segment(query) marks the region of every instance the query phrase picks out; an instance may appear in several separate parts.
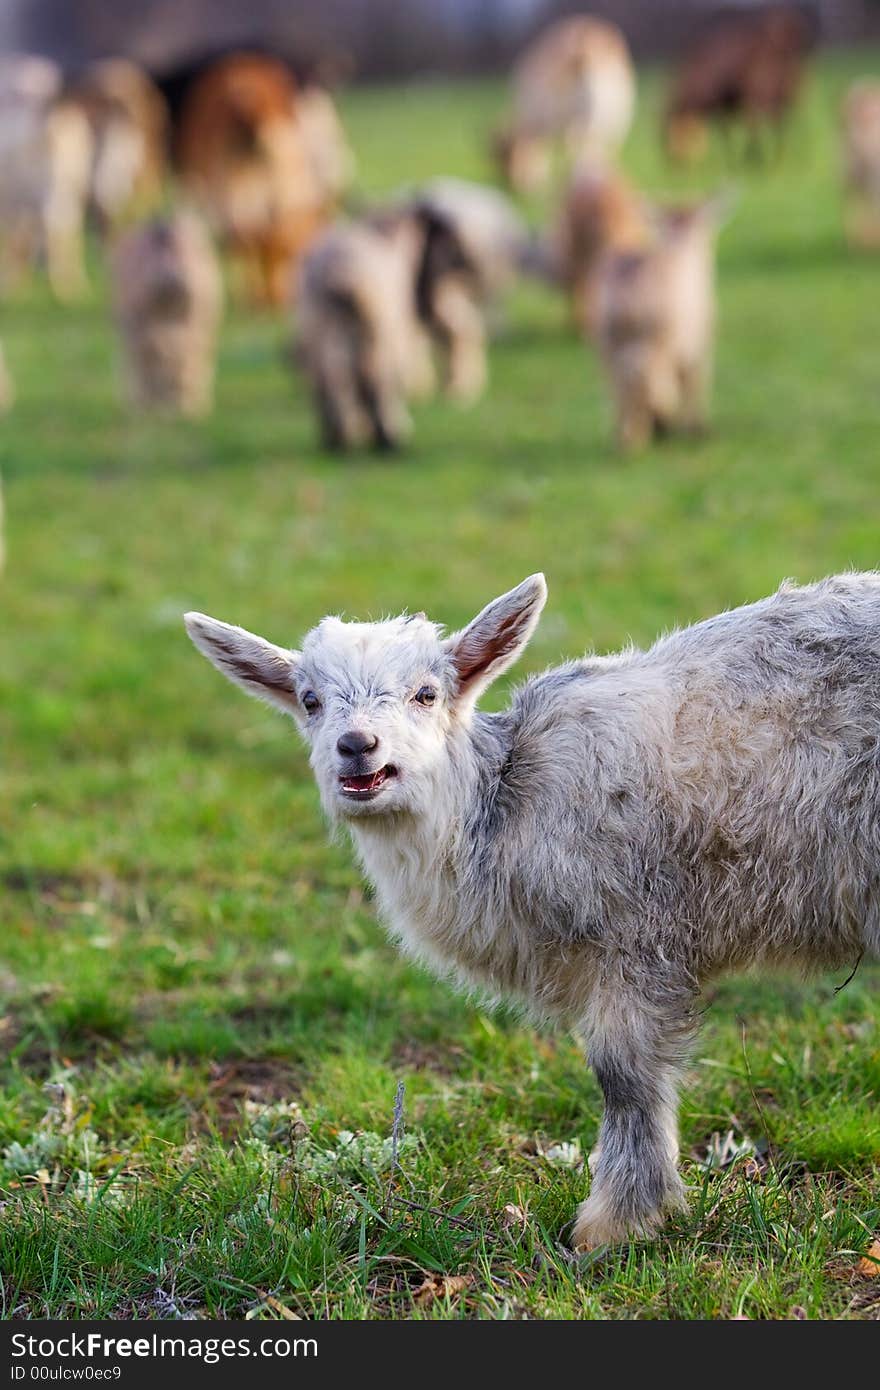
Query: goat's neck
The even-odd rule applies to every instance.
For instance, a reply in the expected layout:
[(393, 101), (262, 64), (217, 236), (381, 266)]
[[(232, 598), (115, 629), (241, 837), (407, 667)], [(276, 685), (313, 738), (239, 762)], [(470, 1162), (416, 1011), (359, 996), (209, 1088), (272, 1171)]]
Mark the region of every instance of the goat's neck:
[(467, 950), (466, 939), (479, 929), (480, 907), (471, 894), (462, 893), (462, 871), (469, 855), (462, 841), (463, 830), (473, 821), (481, 799), (490, 789), (504, 756), (503, 741), (487, 720), (478, 716), (473, 727), (458, 729), (448, 743), (448, 754), (435, 774), (435, 784), (421, 816), (405, 814), (362, 819), (352, 825), (352, 835), (365, 872), (376, 888), (383, 914), (395, 935), (415, 954), (453, 965)]
[(390, 871), (396, 875), (409, 869), (421, 880), (454, 873), (457, 844), (461, 827), (472, 813), (484, 780), (484, 755), (472, 728), (458, 729), (449, 742), (446, 756), (434, 771), (430, 793), (424, 797), (424, 808), (420, 814), (401, 813), (356, 821), (351, 826), (354, 841), (367, 871), (381, 890), (383, 876)]

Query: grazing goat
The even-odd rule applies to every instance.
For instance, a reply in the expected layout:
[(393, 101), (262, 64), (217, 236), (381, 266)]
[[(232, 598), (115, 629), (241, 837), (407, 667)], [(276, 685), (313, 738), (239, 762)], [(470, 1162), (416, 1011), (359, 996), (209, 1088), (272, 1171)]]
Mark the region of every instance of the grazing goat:
[(607, 254), (599, 264), (595, 298), (595, 330), (600, 353), (615, 398), (618, 444), (625, 452), (643, 447), (655, 436), (674, 430), (700, 432), (706, 425), (712, 372), (715, 311), (714, 267), (716, 231), (730, 200), (720, 196), (693, 207), (670, 208), (656, 214), (659, 221), (656, 243), (642, 251)]
[(577, 1213), (572, 1241), (579, 1249), (653, 1232), (685, 1195), (677, 1170), (677, 1097), (700, 990), (722, 972), (752, 966), (835, 967), (880, 950), (880, 574), (848, 574), (800, 589), (786, 583), (776, 595), (663, 637), (651, 649), (570, 662), (526, 681), (503, 713), (476, 713), (480, 693), (516, 660), (536, 626), (547, 595), (543, 576), (535, 575), (490, 604), (466, 627), (448, 638), (421, 614), (366, 625), (327, 617), (294, 652), (196, 612), (185, 617), (192, 642), (233, 682), (292, 716), (307, 741), (324, 808), (331, 820), (346, 823), (391, 932), (405, 951), (444, 975), (581, 1030), (606, 1101), (589, 1197)]
[(239, 54), (216, 62), (194, 81), (183, 103), (178, 136), (178, 157), (185, 183), (197, 198), (215, 231), (243, 261), (250, 274), (255, 297), (278, 306), (288, 298), (293, 267), (321, 229), (331, 220), (351, 163), (338, 120), (331, 115), (330, 98), (313, 93), (303, 98), (290, 72), (281, 61), (256, 54)]
[(194, 416), (206, 413), (212, 402), (217, 335), (222, 307), (222, 280), (218, 262), (206, 230), (192, 214), (180, 213), (133, 228), (118, 241), (113, 260), (114, 295), (131, 399), (137, 407)]
[(714, 121), (727, 138), (733, 122), (742, 122), (746, 128), (749, 150), (754, 156), (760, 153), (762, 132), (775, 132), (777, 142), (781, 139), (782, 127), (800, 89), (806, 57), (813, 40), (812, 26), (798, 7), (781, 5), (762, 8), (753, 13), (728, 16), (716, 22), (690, 47), (675, 77), (664, 120), (664, 135), (668, 154), (675, 159), (694, 158), (705, 149), (707, 123)]
[(411, 428), (406, 398), (431, 384), (429, 349), (416, 315), (414, 288), (424, 241), (413, 219), (400, 218), (377, 226), (367, 221), (336, 226), (325, 233), (304, 257), (296, 300), (298, 354), (311, 384), (325, 447), (335, 450), (368, 444), (383, 450), (399, 446)]
[(43, 256), (53, 291), (60, 300), (75, 298), (86, 285), (83, 252), (83, 228), (88, 193), (92, 145), (88, 120), (77, 104), (62, 97), (61, 71), (52, 61), (27, 55), (7, 55), (0, 60), (0, 232), (4, 277), (13, 280)]
[(424, 230), (424, 249), (418, 272), (416, 294), (418, 313), (444, 360), (444, 388), (448, 396), (466, 403), (480, 396), (488, 376), (487, 343), (490, 322), (502, 295), (520, 271), (528, 267), (534, 246), (526, 225), (509, 200), (495, 189), (453, 178), (438, 178), (421, 187), (410, 210)]
[(67, 90), (66, 100), (78, 106), (88, 122), (91, 136), (91, 153), (88, 208), (103, 233), (114, 229), (131, 210), (147, 210), (159, 201), (167, 156), (168, 114), (164, 97), (146, 73), (125, 59), (108, 59), (93, 63)]
[(409, 432), (408, 397), (427, 393), (432, 383), (431, 344), (439, 350), (445, 393), (459, 401), (471, 401), (485, 386), (487, 321), (502, 292), (531, 251), (529, 234), (507, 199), (494, 190), (461, 181), (437, 179), (392, 208), (353, 223), (334, 226), (322, 236), (305, 256), (295, 298), (299, 355), (310, 379), (326, 447), (338, 449), (370, 443), (378, 448), (395, 448)]
[(600, 163), (589, 162), (575, 168), (564, 196), (553, 233), (555, 260), (568, 291), (573, 318), (580, 330), (593, 337), (596, 329), (596, 296), (599, 270), (603, 257), (610, 252), (630, 252), (642, 249), (651, 239), (650, 221), (644, 200), (619, 172)]
[(880, 81), (863, 79), (851, 85), (846, 95), (842, 109), (843, 139), (843, 152), (848, 210), (848, 236), (853, 246), (880, 247)]
[(617, 27), (589, 16), (573, 16), (552, 24), (541, 33), (517, 63), (513, 76), (514, 111), (508, 125), (494, 135), (494, 152), (508, 185), (523, 194), (538, 189), (550, 173), (553, 145), (561, 143), (568, 158), (613, 156), (622, 144), (633, 121), (636, 95), (635, 73), (625, 37)]

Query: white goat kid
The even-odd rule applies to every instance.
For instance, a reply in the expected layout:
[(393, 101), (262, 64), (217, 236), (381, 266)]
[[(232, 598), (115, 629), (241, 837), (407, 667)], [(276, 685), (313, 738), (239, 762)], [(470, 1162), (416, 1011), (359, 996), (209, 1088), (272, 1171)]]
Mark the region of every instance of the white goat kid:
[(421, 614), (365, 625), (326, 617), (295, 652), (194, 612), (185, 619), (193, 643), (234, 683), (292, 715), (306, 738), (324, 807), (332, 819), (345, 821), (392, 932), (405, 950), (440, 972), (581, 1029), (606, 1101), (590, 1196), (577, 1213), (572, 1240), (578, 1249), (656, 1231), (666, 1210), (684, 1200), (677, 1168), (677, 1091), (701, 986), (723, 970), (751, 965), (837, 966), (880, 948), (880, 574), (840, 576), (803, 589), (787, 585), (771, 597), (662, 638), (649, 650), (572, 662), (526, 681), (503, 714), (476, 714), (480, 693), (517, 658), (535, 628), (547, 594), (543, 576), (535, 575), (489, 605), (469, 626), (448, 638)]

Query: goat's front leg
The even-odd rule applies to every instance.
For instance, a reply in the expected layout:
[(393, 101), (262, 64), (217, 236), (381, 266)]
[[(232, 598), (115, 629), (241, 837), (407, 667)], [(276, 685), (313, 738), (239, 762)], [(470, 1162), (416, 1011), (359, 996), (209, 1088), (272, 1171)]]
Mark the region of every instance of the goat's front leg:
[(667, 1210), (684, 1204), (684, 1188), (678, 1173), (677, 1091), (690, 1030), (688, 1011), (677, 997), (675, 1006), (658, 1006), (657, 1001), (621, 994), (593, 1009), (589, 1023), (589, 1059), (605, 1096), (605, 1109), (598, 1142), (591, 1159), (592, 1182), (590, 1196), (578, 1209), (572, 1235), (572, 1247), (582, 1250), (656, 1232)]

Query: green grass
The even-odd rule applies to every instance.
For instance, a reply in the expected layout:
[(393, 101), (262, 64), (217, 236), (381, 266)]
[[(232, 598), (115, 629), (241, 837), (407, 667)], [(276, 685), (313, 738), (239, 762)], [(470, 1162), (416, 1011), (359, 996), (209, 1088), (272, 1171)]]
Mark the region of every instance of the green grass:
[[(406, 457), (333, 459), (318, 452), (304, 392), (282, 365), (283, 325), (235, 309), (223, 331), (217, 413), (199, 426), (134, 420), (118, 404), (113, 342), (98, 266), (91, 300), (63, 311), (33, 287), (5, 307), (1, 331), (20, 399), (0, 432), (8, 518), (8, 569), (0, 587), (0, 1046), (0, 1280), (4, 1316), (243, 1316), (273, 1296), (304, 1317), (578, 1318), (877, 1317), (880, 1285), (853, 1272), (880, 1220), (880, 1009), (877, 972), (866, 965), (838, 997), (833, 982), (729, 981), (711, 997), (682, 1108), (683, 1163), (693, 1202), (661, 1239), (570, 1263), (561, 1241), (587, 1180), (553, 1145), (594, 1142), (601, 1099), (572, 1039), (535, 1034), (507, 1016), (491, 1017), (399, 960), (383, 937), (346, 845), (328, 842), (303, 751), (286, 722), (236, 695), (190, 648), (179, 615), (193, 606), (291, 642), (327, 610), (369, 616), (410, 606), (454, 624), (537, 567), (547, 571), (552, 597), (521, 671), (594, 647), (602, 651), (767, 593), (782, 579), (878, 565), (878, 262), (848, 254), (842, 241), (833, 126), (836, 93), (867, 58), (825, 62), (778, 168), (740, 173), (740, 205), (720, 244), (720, 327), (715, 432), (703, 443), (670, 443), (624, 463), (610, 450), (606, 395), (594, 360), (569, 334), (562, 305), (547, 291), (522, 290), (493, 353), (491, 390), (474, 410), (420, 406), (414, 443)], [(344, 106), (369, 194), (433, 171), (485, 175), (481, 140), (504, 102), (497, 85), (351, 91)], [(655, 146), (659, 82), (649, 80), (627, 164), (652, 192), (715, 186), (727, 177), (719, 158), (689, 176), (667, 171)], [(392, 1181), (386, 1148), (399, 1079), (404, 1081), (407, 1143)], [(707, 1170), (706, 1153), (728, 1134), (760, 1155)], [(427, 1274), (467, 1276), (465, 1288), (416, 1297)]]

